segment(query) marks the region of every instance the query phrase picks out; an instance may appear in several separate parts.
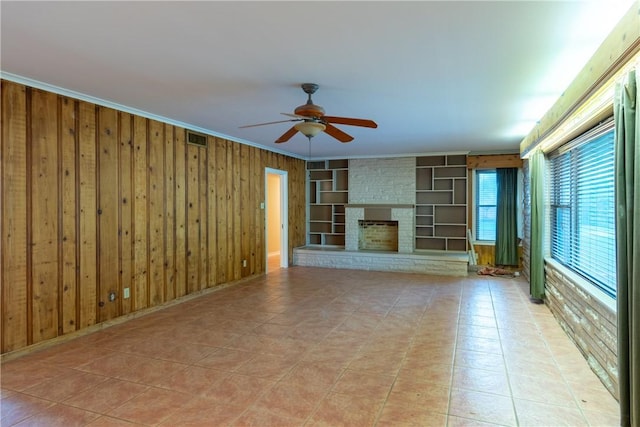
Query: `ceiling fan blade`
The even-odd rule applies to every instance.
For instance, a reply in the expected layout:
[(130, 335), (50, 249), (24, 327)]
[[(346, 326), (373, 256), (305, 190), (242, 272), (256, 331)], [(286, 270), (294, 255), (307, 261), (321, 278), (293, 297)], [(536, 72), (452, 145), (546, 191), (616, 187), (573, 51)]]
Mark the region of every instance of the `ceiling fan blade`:
[(331, 123), (347, 125), (365, 127), (373, 128), (377, 128), (377, 124), (372, 120), (364, 119), (351, 118), (331, 116), (323, 116), (321, 120)]
[(260, 126), (274, 124), (287, 122), (298, 121), (300, 120), (295, 120), (291, 119), (289, 120), (285, 120), (275, 121), (257, 124), (241, 126), (238, 128), (247, 128)]
[(353, 140), (354, 138), (341, 130), (335, 127), (328, 123), (327, 122), (324, 132), (335, 138), (341, 142), (343, 143), (347, 143)]
[(286, 142), (298, 132), (298, 131), (295, 127), (291, 127), (291, 128), (278, 138), (275, 142), (276, 143), (282, 143)]
[(285, 113), (279, 113), (286, 116), (287, 116), (296, 118), (302, 120), (309, 119), (309, 117), (304, 116), (295, 114)]

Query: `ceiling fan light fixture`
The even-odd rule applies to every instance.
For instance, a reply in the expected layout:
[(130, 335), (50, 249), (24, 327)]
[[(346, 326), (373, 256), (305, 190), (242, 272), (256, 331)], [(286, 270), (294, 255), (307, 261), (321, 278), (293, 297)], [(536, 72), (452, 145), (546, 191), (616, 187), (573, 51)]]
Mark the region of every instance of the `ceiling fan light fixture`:
[(302, 121), (294, 125), (295, 129), (304, 134), (307, 138), (311, 138), (315, 136), (319, 133), (325, 130), (326, 126), (322, 123), (310, 121)]

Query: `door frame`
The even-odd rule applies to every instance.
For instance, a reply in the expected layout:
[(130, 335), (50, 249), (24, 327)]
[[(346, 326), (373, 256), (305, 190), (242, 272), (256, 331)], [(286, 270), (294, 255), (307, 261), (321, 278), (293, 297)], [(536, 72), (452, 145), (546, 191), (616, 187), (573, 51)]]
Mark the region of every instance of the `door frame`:
[[(288, 244), (288, 171), (265, 167), (265, 230), (268, 230), (268, 214), (269, 210), (268, 201), (268, 174), (278, 175), (280, 184), (280, 216), (281, 220), (280, 247), (280, 268), (289, 268), (289, 262), (288, 255), (289, 251)], [(268, 269), (268, 232), (265, 232), (265, 245), (264, 247), (266, 272)]]

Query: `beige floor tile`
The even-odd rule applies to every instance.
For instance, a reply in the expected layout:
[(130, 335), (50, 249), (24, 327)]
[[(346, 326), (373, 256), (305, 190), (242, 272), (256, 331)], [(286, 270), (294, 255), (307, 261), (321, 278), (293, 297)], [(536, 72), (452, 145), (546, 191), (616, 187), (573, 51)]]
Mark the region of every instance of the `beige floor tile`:
[(345, 371), (332, 388), (333, 393), (341, 394), (351, 396), (361, 396), (383, 401), (387, 396), (392, 386), (395, 379), (395, 375), (379, 374), (350, 370)]
[(524, 281), (472, 276), (465, 278), (295, 267), (275, 271), (159, 311), (3, 364), (0, 410), (2, 426), (33, 419), (33, 424), (146, 425), (162, 423), (166, 425), (308, 426), (445, 426), (537, 425), (544, 422), (571, 425), (618, 425), (618, 406), (546, 307), (530, 303)]
[(347, 399), (343, 394), (330, 393), (323, 399), (306, 425), (311, 426), (369, 426), (373, 425), (382, 406), (381, 400), (360, 396), (353, 396)]
[(236, 374), (230, 374), (207, 390), (201, 396), (226, 404), (234, 406), (247, 407), (254, 403), (257, 399), (273, 386), (274, 381), (266, 379)]
[(220, 348), (211, 353), (211, 354), (195, 363), (196, 365), (217, 370), (231, 372), (254, 357), (254, 353), (245, 351), (242, 351), (225, 348)]
[(53, 366), (37, 361), (33, 362), (28, 359), (18, 359), (6, 363), (2, 365), (2, 387), (10, 390), (19, 391), (32, 387), (45, 381), (53, 379), (62, 375), (67, 371), (61, 367)]
[(260, 378), (278, 380), (287, 374), (293, 368), (296, 359), (292, 359), (289, 357), (278, 356), (267, 354), (256, 354), (250, 359), (233, 370), (235, 373)]
[(461, 349), (456, 349), (454, 361), (454, 365), (457, 366), (481, 369), (504, 373), (506, 368), (503, 356), (502, 354), (490, 353)]
[(587, 425), (587, 421), (579, 409), (565, 406), (558, 406), (536, 402), (519, 399), (514, 399), (514, 403), (518, 420), (520, 426), (528, 426), (532, 427), (547, 426), (580, 426)]
[(165, 427), (173, 427), (177, 426), (188, 427), (202, 427), (230, 425), (242, 414), (245, 408), (221, 404), (212, 400), (203, 398), (196, 398), (183, 405), (175, 411), (159, 425)]
[(597, 384), (596, 381), (589, 381), (592, 376), (590, 376), (585, 382), (569, 382), (569, 386), (573, 393), (579, 406), (585, 411), (591, 411), (604, 413), (612, 415), (619, 415), (619, 404), (615, 399), (601, 384)]
[(23, 393), (53, 401), (62, 402), (74, 394), (85, 391), (106, 381), (108, 377), (101, 376), (75, 370), (67, 369), (63, 374), (55, 378), (43, 381), (37, 385), (25, 389)]
[(229, 373), (222, 371), (196, 366), (191, 366), (172, 375), (164, 377), (157, 382), (156, 386), (162, 388), (193, 395), (199, 395), (226, 377)]
[(166, 419), (192, 399), (190, 395), (173, 391), (154, 388), (150, 388), (106, 414), (113, 417), (141, 424), (158, 424)]
[(393, 402), (387, 402), (383, 408), (380, 416), (376, 424), (379, 427), (393, 427), (397, 426), (406, 427), (421, 427), (426, 426), (441, 427), (445, 427), (447, 422), (447, 416), (442, 413), (432, 412), (428, 406), (412, 405), (398, 400)]
[(397, 379), (392, 388), (385, 405), (392, 404), (399, 406), (414, 406), (426, 409), (431, 412), (446, 414), (448, 408), (450, 392), (450, 387), (438, 386), (431, 383), (401, 379)]
[(575, 408), (577, 407), (573, 394), (562, 378), (553, 377), (543, 372), (539, 372), (537, 376), (525, 375), (510, 373), (509, 378), (514, 398), (522, 399), (561, 406), (565, 406)]
[(512, 400), (510, 397), (487, 393), (467, 390), (456, 389), (452, 389), (451, 398), (449, 408), (449, 414), (463, 418), (498, 424), (506, 426), (516, 426), (516, 420)]
[(284, 418), (296, 420), (301, 423), (309, 417), (320, 400), (321, 400), (329, 393), (329, 388), (320, 388), (322, 387), (308, 388), (304, 383), (288, 381), (284, 381), (275, 385), (264, 393), (252, 407)]
[(620, 416), (619, 411), (615, 414), (611, 414), (595, 411), (583, 410), (583, 414), (584, 414), (590, 426), (595, 427), (617, 427), (621, 425), (620, 420)]
[(15, 424), (30, 417), (41, 413), (54, 404), (54, 402), (20, 393), (13, 393), (1, 399), (0, 402), (0, 425), (6, 426), (10, 426)]
[[(238, 427), (271, 427), (275, 426), (282, 427), (295, 427), (302, 426), (305, 424), (299, 420), (280, 416), (272, 413), (265, 409), (251, 408), (243, 413), (232, 425)], [(202, 427), (208, 427), (211, 425), (203, 424)]]
[(299, 383), (310, 389), (330, 389), (342, 374), (344, 369), (337, 365), (330, 363), (316, 363), (303, 361), (295, 365), (281, 381), (288, 383)]
[(449, 415), (447, 421), (447, 427), (495, 427), (500, 425), (498, 424), (485, 422), (473, 419), (469, 419), (457, 416)]
[(119, 419), (107, 416), (101, 416), (87, 425), (87, 427), (128, 427), (143, 426), (143, 424), (133, 423), (129, 421)]
[(458, 336), (457, 342), (456, 349), (460, 349), (474, 351), (497, 354), (500, 355), (502, 354), (502, 346), (500, 340), (494, 339), (485, 338), (469, 336)]
[(92, 421), (97, 419), (100, 415), (95, 413), (72, 407), (61, 404), (54, 404), (43, 409), (43, 410), (21, 422), (19, 425), (28, 426), (66, 427), (71, 426), (81, 426), (89, 424)]
[(106, 413), (113, 409), (118, 407), (147, 390), (148, 386), (112, 378), (91, 389), (82, 391), (73, 395), (63, 403), (67, 405), (76, 407), (98, 413)]
[(510, 397), (511, 393), (507, 376), (505, 372), (494, 371), (460, 366), (455, 366), (453, 374), (452, 383), (452, 388), (471, 390), (497, 394)]

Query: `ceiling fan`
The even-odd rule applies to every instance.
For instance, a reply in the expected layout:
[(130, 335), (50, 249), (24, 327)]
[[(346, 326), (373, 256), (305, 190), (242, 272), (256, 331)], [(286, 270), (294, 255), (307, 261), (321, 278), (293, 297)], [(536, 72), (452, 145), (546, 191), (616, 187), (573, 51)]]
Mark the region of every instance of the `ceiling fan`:
[(373, 128), (377, 128), (377, 124), (373, 120), (330, 116), (326, 116), (325, 111), (321, 106), (314, 104), (311, 97), (317, 90), (319, 86), (313, 83), (303, 83), (301, 86), (303, 90), (309, 96), (306, 104), (296, 107), (294, 114), (280, 113), (294, 118), (291, 119), (243, 126), (239, 128), (245, 128), (287, 122), (298, 122), (287, 131), (274, 142), (278, 143), (282, 143), (286, 142), (290, 139), (298, 132), (304, 134), (309, 140), (319, 133), (323, 131), (343, 143), (351, 142), (354, 138), (336, 127), (332, 124), (339, 124)]

